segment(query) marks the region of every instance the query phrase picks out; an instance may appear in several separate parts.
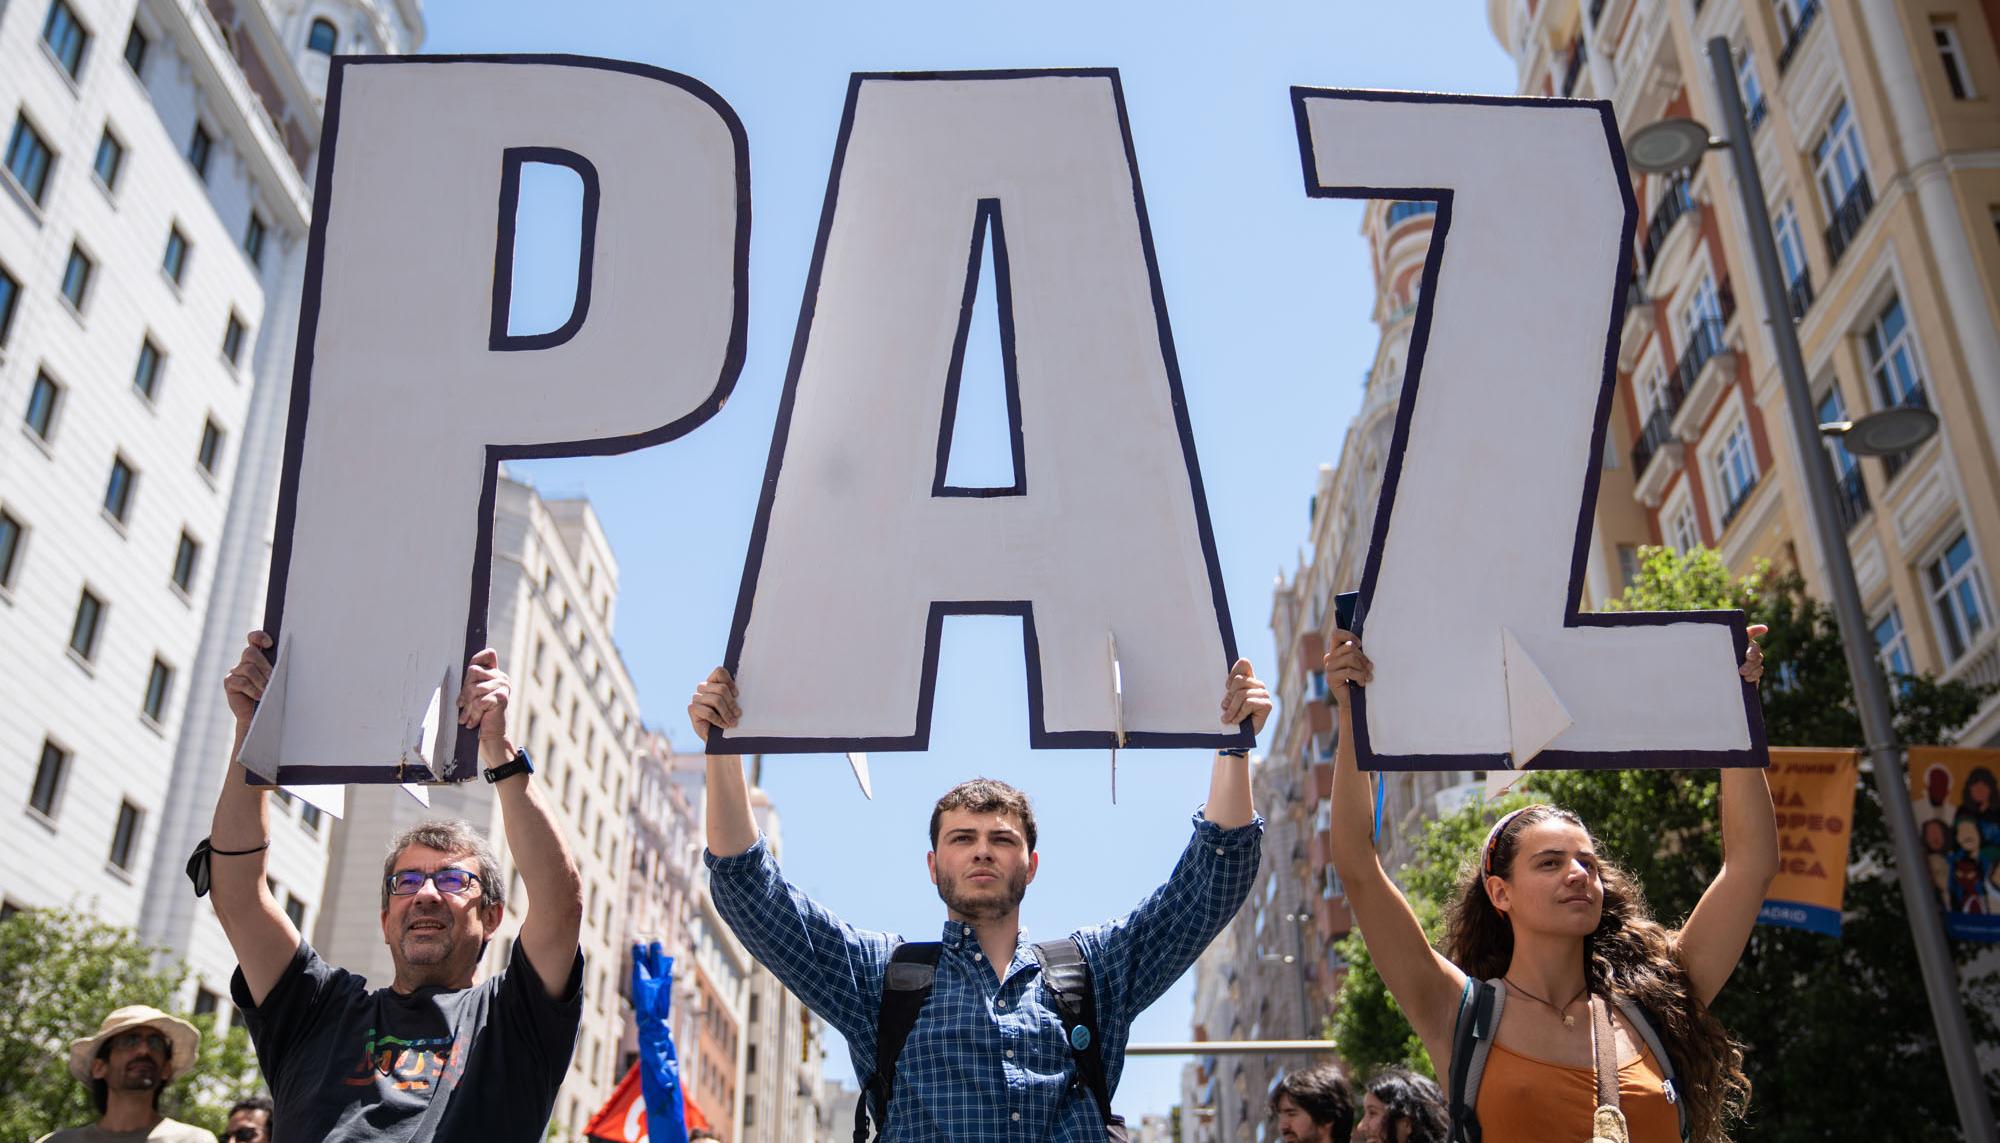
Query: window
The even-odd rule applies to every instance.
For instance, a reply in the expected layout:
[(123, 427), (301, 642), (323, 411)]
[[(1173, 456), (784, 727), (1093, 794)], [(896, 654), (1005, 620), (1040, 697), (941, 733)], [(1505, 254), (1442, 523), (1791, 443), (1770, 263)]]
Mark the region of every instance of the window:
[(81, 315), (87, 302), (95, 265), (93, 260), (77, 245), (72, 243), (61, 284), (61, 293), (74, 313)]
[(213, 146), (212, 135), (199, 123), (195, 123), (186, 155), (190, 164), (201, 178), (205, 181)]
[(170, 697), (173, 677), (173, 669), (156, 656), (152, 662), (145, 691), (142, 710), (146, 718), (156, 724), (163, 722), (167, 703)]
[(1883, 619), (1873, 625), (1872, 632), (1879, 661), (1893, 683), (1899, 676), (1914, 675), (1907, 637), (1898, 609), (1892, 605)]
[(1966, 654), (1990, 625), (1991, 611), (1982, 574), (1974, 558), (1968, 535), (1961, 532), (1927, 568), (1926, 579), (1948, 663), (1954, 663)]
[[(1831, 434), (1822, 434), (1821, 440), (1829, 455), (1836, 478), (1843, 479), (1857, 468), (1857, 461), (1840, 436)], [(1816, 412), (1820, 424), (1831, 424), (1847, 420), (1842, 396), (1837, 387), (1830, 389), (1818, 404)]]
[(1809, 271), (1797, 222), (1796, 211), (1791, 201), (1787, 200), (1779, 208), (1774, 217), (1774, 232), (1782, 269), (1787, 286), (1795, 286)]
[(1760, 475), (1747, 422), (1739, 419), (1728, 433), (1714, 457), (1715, 474), (1725, 500), (1723, 519), (1724, 528), (1728, 525), (1756, 485)]
[(1753, 130), (1764, 120), (1767, 108), (1765, 98), (1750, 49), (1746, 44), (1735, 51), (1736, 76), (1746, 116)]
[(162, 264), (163, 269), (176, 286), (183, 284), (190, 253), (190, 243), (177, 226), (171, 226)]
[(233, 310), (228, 317), (222, 344), (223, 357), (233, 366), (240, 366), (246, 329), (240, 317)]
[(197, 569), (201, 545), (184, 529), (180, 534), (173, 563), (171, 582), (183, 594), (190, 594)]
[(216, 474), (223, 442), (224, 432), (211, 417), (205, 420), (196, 459), (202, 471), (212, 476)]
[(1637, 582), (1641, 570), (1637, 546), (1621, 543), (1617, 548), (1619, 583), (1621, 591)]
[(266, 233), (266, 226), (260, 217), (252, 210), (246, 225), (241, 246), (254, 267), (261, 265), (261, 253)]
[(1866, 178), (1866, 170), (1858, 131), (1847, 103), (1842, 101), (1812, 150), (1816, 177), (1827, 214), (1830, 218), (1839, 211), (1856, 185)]
[(323, 817), (322, 812), (311, 803), (302, 801), (300, 811), (300, 821), (311, 832), (318, 833), (321, 828)]
[(1961, 101), (1972, 99), (1977, 94), (1972, 84), (1964, 53), (1960, 44), (1955, 21), (1941, 21), (1932, 24), (1932, 36), (1948, 86), (1954, 98)]
[(114, 455), (103, 501), (104, 510), (121, 524), (127, 520), (135, 494), (138, 475), (123, 455)]
[(125, 154), (124, 146), (107, 126), (103, 131), (93, 164), (93, 170), (102, 187), (108, 191), (115, 190)]
[(1723, 319), (1721, 302), (1712, 274), (1705, 270), (1697, 285), (1691, 290), (1678, 315), (1681, 349), (1678, 358), (1701, 354), (1703, 361), (1720, 348)]
[(1691, 500), (1683, 499), (1671, 518), (1668, 532), (1670, 545), (1683, 556), (1701, 545), (1701, 538), (1694, 508)]
[(141, 75), (151, 42), (135, 21), (129, 31), (123, 54), (128, 67), (136, 75)]
[(47, 143), (23, 113), (18, 115), (10, 138), (5, 157), (5, 167), (17, 185), (38, 208), (42, 203), (50, 172), (55, 156)]
[(46, 738), (42, 745), (40, 758), (30, 793), (29, 806), (44, 818), (54, 819), (70, 759), (70, 753)]
[(0, 509), (0, 590), (11, 586), (25, 532), (25, 528), (18, 519), (4, 509)]
[(213, 1016), (217, 1011), (219, 1003), (219, 995), (206, 987), (199, 987), (194, 999), (193, 1014), (198, 1017), (205, 1015)]
[(1914, 341), (1899, 297), (1893, 297), (1862, 336), (1869, 370), (1875, 389), (1875, 396), (1882, 408), (1927, 405), (1922, 375), (1916, 356)]
[(47, 443), (50, 439), (54, 421), (61, 403), (62, 387), (49, 377), (46, 372), (38, 370), (31, 392), (23, 423), (34, 436)]
[(339, 34), (337, 26), (330, 20), (323, 18), (316, 18), (311, 25), (307, 45), (309, 51), (324, 55), (331, 56), (337, 48)]
[(1390, 204), (1386, 214), (1386, 227), (1392, 228), (1409, 218), (1436, 213), (1437, 203), (1431, 200), (1400, 200)]
[(305, 904), (295, 894), (287, 893), (284, 908), (285, 913), (292, 923), (295, 929), (304, 930)]
[(143, 812), (129, 801), (121, 801), (109, 854), (109, 862), (118, 869), (129, 871), (142, 827)]
[(104, 623), (106, 604), (86, 587), (81, 591), (69, 642), (70, 649), (87, 662), (92, 658)]
[(141, 339), (142, 343), (134, 373), (133, 386), (138, 393), (150, 401), (156, 398), (166, 357), (149, 335)]
[(20, 291), (19, 282), (4, 267), (0, 267), (0, 348), (5, 345), (16, 309)]
[(78, 79), (90, 36), (66, 0), (52, 0), (42, 31), (42, 38), (51, 55), (72, 80)]

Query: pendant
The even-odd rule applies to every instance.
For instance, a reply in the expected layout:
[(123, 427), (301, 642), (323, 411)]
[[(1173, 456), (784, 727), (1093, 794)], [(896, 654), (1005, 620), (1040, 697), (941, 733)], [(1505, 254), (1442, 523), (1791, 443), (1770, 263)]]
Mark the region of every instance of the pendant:
[(1573, 1027), (1575, 1022), (1575, 1017), (1568, 1014), (1563, 1014), (1563, 1022), (1566, 1027)]

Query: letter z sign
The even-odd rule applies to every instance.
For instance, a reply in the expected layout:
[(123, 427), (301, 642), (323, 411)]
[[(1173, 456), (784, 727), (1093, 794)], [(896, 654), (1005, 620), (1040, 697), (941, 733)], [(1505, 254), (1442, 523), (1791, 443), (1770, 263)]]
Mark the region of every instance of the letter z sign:
[(1355, 695), (1357, 757), (1369, 769), (1599, 768), (1764, 766), (1767, 754), (1756, 690), (1735, 673), (1748, 644), (1742, 612), (1583, 613), (1579, 606), (1614, 384), (1623, 290), (1630, 273), (1635, 213), (1620, 139), (1608, 103), (1294, 88), (1293, 101), (1308, 196), (1435, 201), (1437, 209), (1401, 398), (1353, 624), (1376, 666), (1375, 682)]

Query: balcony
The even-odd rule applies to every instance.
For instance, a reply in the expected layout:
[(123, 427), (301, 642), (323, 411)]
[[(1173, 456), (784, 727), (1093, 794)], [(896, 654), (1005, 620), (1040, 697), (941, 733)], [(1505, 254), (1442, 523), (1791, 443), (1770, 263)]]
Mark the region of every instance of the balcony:
[(1871, 505), (1860, 467), (1857, 463), (1837, 479), (1835, 503), (1836, 512), (1845, 530), (1851, 532), (1870, 511)]
[(1692, 245), (1693, 225), (1680, 225), (1694, 214), (1694, 205), (1685, 175), (1676, 175), (1654, 210), (1648, 225), (1641, 252), (1647, 280), (1652, 281), (1662, 265), (1676, 262)]
[(1725, 532), (1751, 499), (1760, 483), (1759, 479), (1752, 479), (1749, 483), (1737, 491), (1726, 503), (1722, 518), (1722, 527)]
[(1648, 417), (1632, 450), (1633, 469), (1637, 475), (1634, 497), (1650, 507), (1656, 507), (1662, 498), (1667, 484), (1681, 467), (1685, 446), (1673, 429), (1673, 419), (1680, 402), (1680, 393), (1670, 389), (1665, 404), (1655, 409)]
[(1680, 350), (1669, 386), (1683, 396), (1671, 418), (1672, 427), (1683, 440), (1696, 439), (1708, 417), (1737, 376), (1737, 355), (1724, 339), (1724, 320), (1708, 319), (1694, 326)]
[(1874, 204), (1871, 186), (1864, 172), (1847, 191), (1824, 232), (1830, 267), (1835, 267), (1861, 229)]
[(1624, 316), (1620, 336), (1618, 366), (1620, 370), (1629, 372), (1634, 368), (1647, 340), (1654, 331), (1656, 323), (1656, 308), (1640, 277), (1639, 268), (1634, 266), (1635, 276), (1627, 285)]
[(1784, 42), (1777, 58), (1777, 68), (1782, 75), (1796, 55), (1815, 21), (1819, 8), (1818, 0), (1801, 0), (1797, 22), (1785, 30)]
[(1796, 323), (1802, 321), (1815, 298), (1809, 268), (1801, 267), (1799, 272), (1792, 280), (1787, 288), (1787, 301), (1792, 320)]

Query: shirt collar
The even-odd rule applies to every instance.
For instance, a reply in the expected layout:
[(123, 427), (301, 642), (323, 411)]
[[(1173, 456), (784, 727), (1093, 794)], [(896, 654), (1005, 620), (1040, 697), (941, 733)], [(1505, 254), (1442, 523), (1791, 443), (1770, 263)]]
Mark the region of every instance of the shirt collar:
[[(942, 932), (942, 943), (945, 947), (961, 951), (972, 951), (980, 948), (976, 933), (972, 926), (967, 923), (948, 919), (944, 924)], [(1030, 942), (1027, 930), (1023, 927), (1017, 931), (1016, 952), (1028, 946)]]

